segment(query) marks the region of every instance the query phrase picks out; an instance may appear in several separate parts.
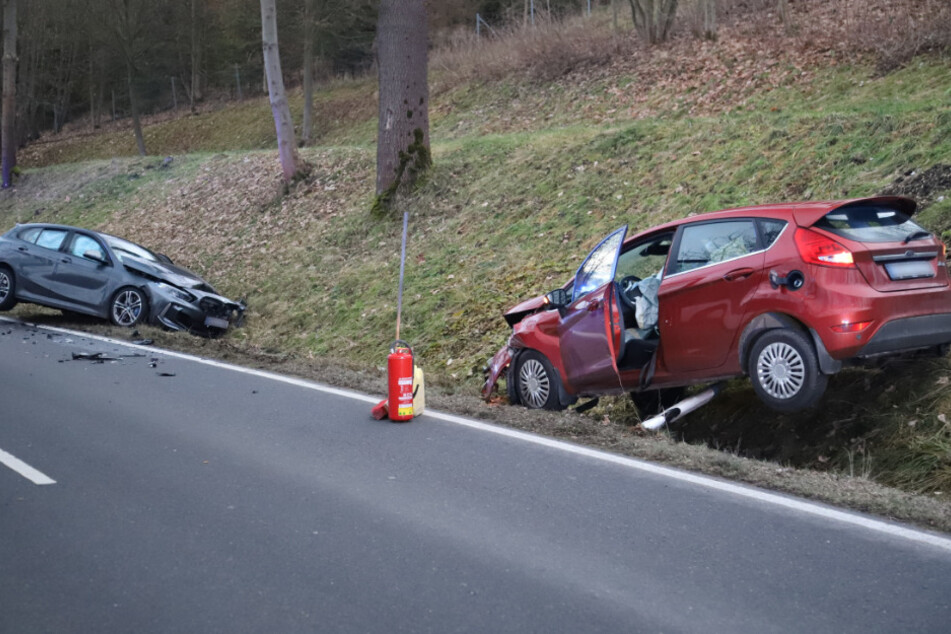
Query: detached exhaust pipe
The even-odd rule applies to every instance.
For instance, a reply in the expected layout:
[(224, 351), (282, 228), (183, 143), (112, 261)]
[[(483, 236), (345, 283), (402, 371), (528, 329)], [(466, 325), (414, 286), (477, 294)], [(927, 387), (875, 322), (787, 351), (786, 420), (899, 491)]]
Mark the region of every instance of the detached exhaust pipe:
[(724, 387), (724, 383), (718, 383), (713, 385), (701, 393), (687, 398), (675, 404), (661, 413), (641, 422), (642, 427), (649, 430), (656, 430), (666, 424), (672, 423), (687, 414), (696, 410), (709, 402), (722, 391)]

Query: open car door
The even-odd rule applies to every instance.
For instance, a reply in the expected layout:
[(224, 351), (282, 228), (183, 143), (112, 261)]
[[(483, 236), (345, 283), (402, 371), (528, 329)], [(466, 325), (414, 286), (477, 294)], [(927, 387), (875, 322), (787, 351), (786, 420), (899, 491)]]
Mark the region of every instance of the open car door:
[(566, 381), (577, 395), (590, 390), (605, 391), (615, 385), (620, 386), (613, 335), (611, 302), (617, 302), (614, 279), (618, 258), (627, 230), (625, 225), (608, 236), (592, 250), (575, 274), (571, 302), (560, 311), (562, 316), (559, 326), (560, 349)]

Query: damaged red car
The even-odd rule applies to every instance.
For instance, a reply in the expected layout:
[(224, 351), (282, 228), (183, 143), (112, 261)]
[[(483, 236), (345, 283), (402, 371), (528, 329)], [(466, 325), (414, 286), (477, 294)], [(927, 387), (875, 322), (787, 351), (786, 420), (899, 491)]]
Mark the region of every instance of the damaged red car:
[(875, 197), (840, 201), (773, 204), (732, 209), (682, 219), (627, 237), (626, 225), (608, 236), (590, 252), (571, 280), (561, 288), (512, 307), (504, 317), (514, 329), (507, 343), (488, 363), (482, 394), (488, 400), (504, 377), (510, 402), (531, 408), (562, 409), (587, 396), (630, 393), (644, 414), (677, 400), (685, 386), (748, 375), (757, 395), (776, 412), (795, 412), (814, 406), (826, 390), (827, 378), (846, 365), (881, 356), (914, 353), (946, 355), (951, 345), (951, 300), (946, 245), (912, 219), (917, 203), (904, 197)]

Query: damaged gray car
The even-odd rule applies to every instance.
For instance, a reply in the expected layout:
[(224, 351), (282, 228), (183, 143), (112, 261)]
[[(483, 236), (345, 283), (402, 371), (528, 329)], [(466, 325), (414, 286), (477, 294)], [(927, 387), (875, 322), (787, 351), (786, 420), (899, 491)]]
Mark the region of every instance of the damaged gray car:
[(0, 311), (11, 310), (19, 301), (109, 319), (114, 325), (125, 327), (148, 323), (203, 336), (217, 337), (233, 325), (240, 325), (246, 306), (242, 301), (233, 301), (220, 295), (204, 280), (192, 272), (174, 265), (170, 259), (129, 241), (106, 234), (70, 226), (31, 223), (18, 225), (0, 237)]

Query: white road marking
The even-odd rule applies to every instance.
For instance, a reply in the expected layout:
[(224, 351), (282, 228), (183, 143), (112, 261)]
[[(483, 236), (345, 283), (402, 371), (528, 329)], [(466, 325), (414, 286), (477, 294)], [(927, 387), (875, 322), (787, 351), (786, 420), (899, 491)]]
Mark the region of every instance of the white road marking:
[[(951, 538), (941, 535), (825, 506), (804, 500), (743, 485), (736, 484), (640, 460), (598, 450), (446, 413), (426, 409), (424, 416), (467, 427), (606, 462), (780, 507), (930, 546), (951, 552)], [(0, 316), (0, 321), (9, 321), (56, 332), (164, 355), (280, 382), (304, 388), (375, 404), (383, 399), (349, 390), (332, 387), (306, 380), (265, 371), (237, 366), (218, 361), (177, 352), (132, 344), (124, 341), (48, 326), (29, 324)]]
[(12, 455), (0, 449), (0, 462), (27, 479), (38, 485), (46, 485), (55, 484), (56, 482), (44, 474)]

